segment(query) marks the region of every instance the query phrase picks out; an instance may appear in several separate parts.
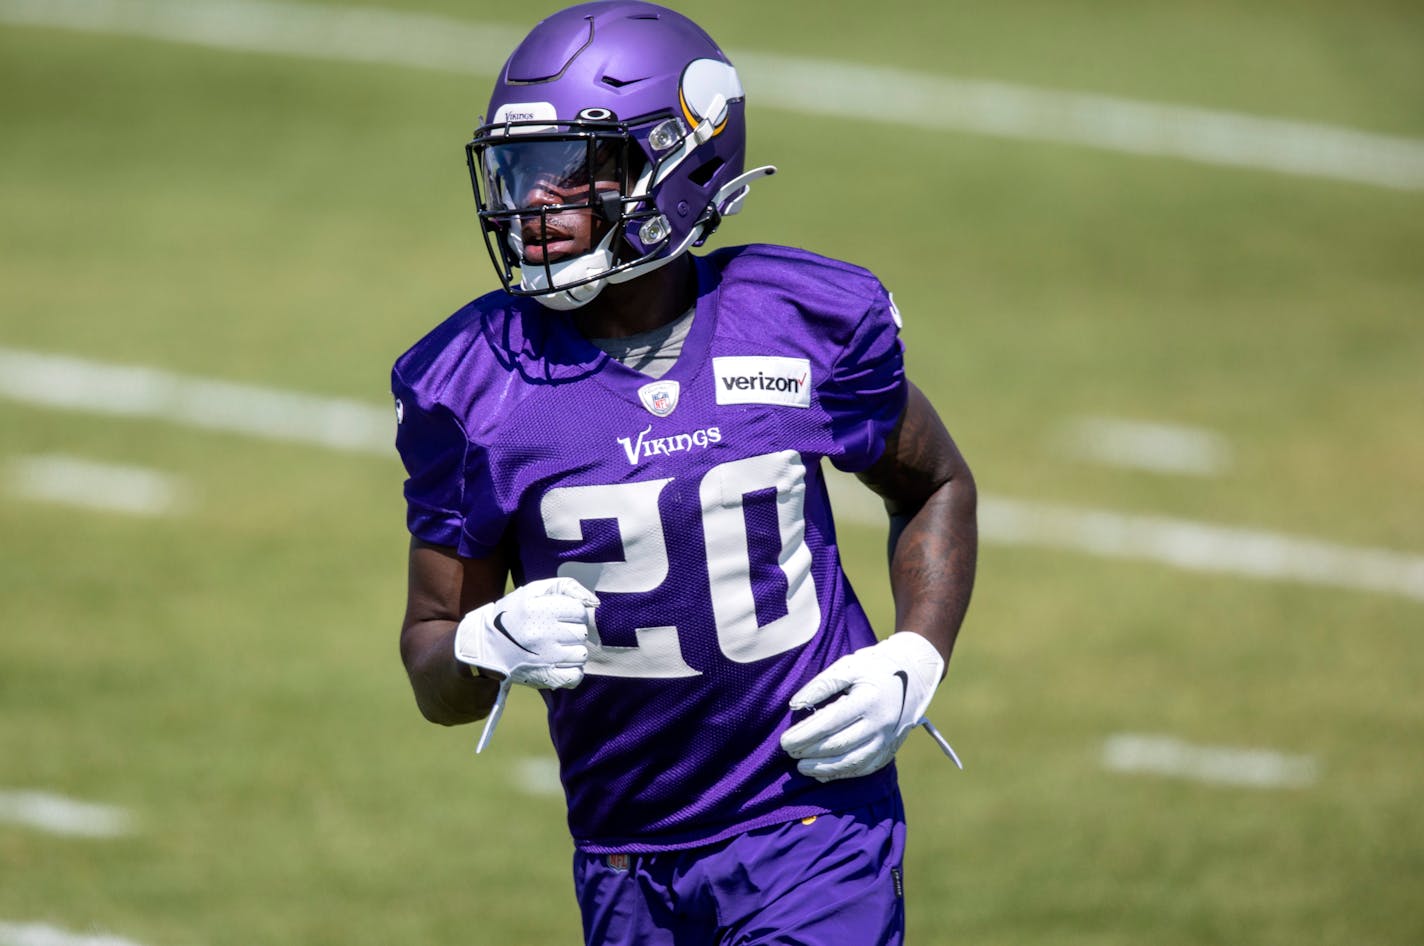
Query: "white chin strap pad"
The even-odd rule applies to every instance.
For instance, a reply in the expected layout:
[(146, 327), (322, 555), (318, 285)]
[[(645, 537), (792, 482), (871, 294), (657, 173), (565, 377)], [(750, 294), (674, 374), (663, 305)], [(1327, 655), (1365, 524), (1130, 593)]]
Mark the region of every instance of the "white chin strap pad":
[(581, 307), (592, 301), (600, 293), (606, 282), (605, 280), (597, 280), (571, 289), (541, 293), (532, 297), (543, 306), (554, 311), (570, 311)]
[[(584, 254), (544, 266), (536, 264), (528, 264), (520, 267), (522, 289), (535, 295), (536, 300), (548, 308), (560, 311), (568, 311), (582, 306), (593, 300), (605, 286), (605, 279), (597, 278), (613, 267), (614, 263), (611, 247), (617, 231), (611, 229), (595, 248)], [(518, 233), (511, 233), (509, 239), (514, 252), (523, 259), (523, 245)], [(563, 288), (590, 279), (580, 285)]]

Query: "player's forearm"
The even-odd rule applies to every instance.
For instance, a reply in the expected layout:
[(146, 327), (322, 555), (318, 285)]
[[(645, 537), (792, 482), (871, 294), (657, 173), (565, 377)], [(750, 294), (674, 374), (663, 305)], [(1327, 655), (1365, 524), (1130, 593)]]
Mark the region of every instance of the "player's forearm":
[(411, 624), (402, 629), (401, 652), (418, 707), (428, 721), (448, 726), (472, 722), (488, 716), (498, 688), (498, 682), (475, 674), (471, 667), (455, 659), (453, 645), (456, 623), (448, 620), (431, 620)]
[(931, 641), (947, 663), (969, 605), (977, 560), (977, 494), (973, 479), (966, 468), (944, 483), (913, 513), (892, 516), (889, 546), (891, 586), (896, 608), (896, 630), (914, 630)]

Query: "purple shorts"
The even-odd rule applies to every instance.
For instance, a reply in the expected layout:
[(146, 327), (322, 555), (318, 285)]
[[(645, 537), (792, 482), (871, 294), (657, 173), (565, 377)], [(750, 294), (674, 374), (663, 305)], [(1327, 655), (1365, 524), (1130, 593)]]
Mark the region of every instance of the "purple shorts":
[(707, 847), (650, 854), (574, 854), (574, 878), (587, 946), (768, 946), (787, 943), (803, 946), (901, 946), (904, 931), (903, 866), (905, 823), (901, 799), (897, 794), (862, 808), (757, 829)]

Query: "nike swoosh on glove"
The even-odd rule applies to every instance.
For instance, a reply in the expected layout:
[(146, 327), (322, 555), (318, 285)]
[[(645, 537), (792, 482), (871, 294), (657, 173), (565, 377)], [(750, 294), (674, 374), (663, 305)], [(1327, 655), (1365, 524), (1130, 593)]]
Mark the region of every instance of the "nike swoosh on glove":
[(588, 656), (587, 639), (592, 610), (600, 604), (597, 597), (572, 578), (565, 577), (533, 581), (467, 614), (456, 627), (454, 654), (459, 661), (505, 676), (509, 681), (542, 689), (573, 688), (582, 681)]
[[(826, 781), (870, 774), (888, 764), (909, 733), (924, 716), (942, 674), (945, 663), (934, 646), (918, 633), (901, 631), (880, 642), (840, 658), (806, 684), (790, 700), (792, 710), (814, 709), (813, 715), (785, 730), (780, 740), (783, 750), (799, 761), (797, 768), (802, 774)], [(837, 698), (817, 711), (816, 707), (833, 697)]]

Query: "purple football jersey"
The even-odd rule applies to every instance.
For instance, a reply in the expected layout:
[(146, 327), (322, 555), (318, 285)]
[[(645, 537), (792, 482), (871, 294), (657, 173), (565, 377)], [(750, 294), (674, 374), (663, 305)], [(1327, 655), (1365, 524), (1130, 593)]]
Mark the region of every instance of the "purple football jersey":
[(592, 852), (669, 850), (717, 841), (747, 829), (870, 803), (894, 790), (893, 765), (869, 776), (824, 784), (799, 774), (778, 740), (794, 719), (788, 699), (834, 659), (877, 640), (842, 570), (820, 460), (847, 471), (863, 470), (878, 459), (908, 395), (895, 311), (883, 286), (863, 269), (794, 249), (750, 245), (697, 258), (698, 307), (681, 355), (669, 372), (656, 381), (610, 358), (576, 332), (567, 316), (497, 291), (461, 309), (397, 361), (392, 380), (401, 418), (396, 442), (409, 473), (405, 491), (412, 534), (476, 558), (511, 540), (517, 583), (560, 575), (574, 578), (600, 596), (585, 678), (576, 689), (543, 692), (568, 804), (570, 830), (580, 850)]

